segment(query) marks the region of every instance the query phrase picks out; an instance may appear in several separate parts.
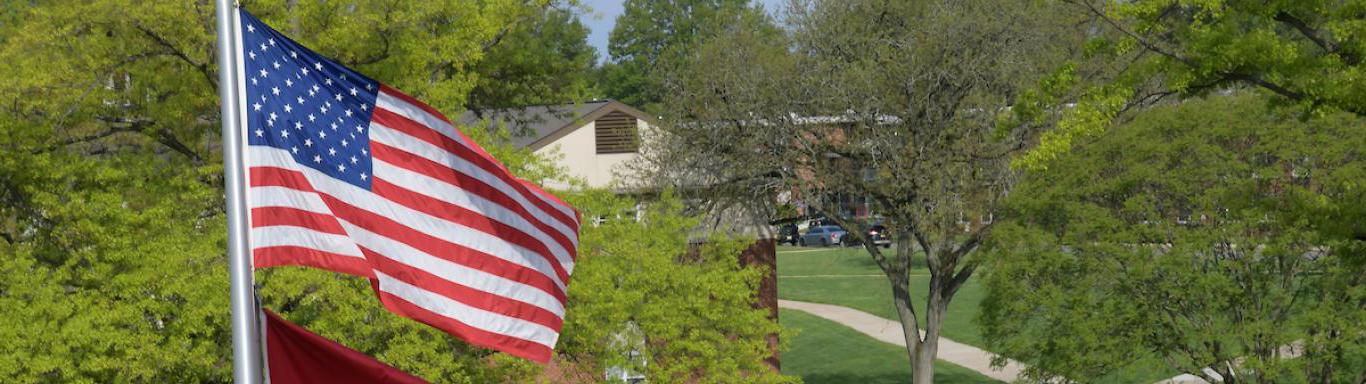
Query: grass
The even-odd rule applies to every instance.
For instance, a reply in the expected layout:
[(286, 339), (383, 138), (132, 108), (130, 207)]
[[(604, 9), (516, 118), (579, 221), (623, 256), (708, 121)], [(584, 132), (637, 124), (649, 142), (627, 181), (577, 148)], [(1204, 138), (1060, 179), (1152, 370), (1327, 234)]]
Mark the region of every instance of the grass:
[[(883, 343), (839, 324), (798, 311), (790, 310), (780, 310), (780, 321), (784, 327), (799, 332), (789, 341), (790, 349), (782, 354), (783, 373), (802, 377), (805, 384), (868, 383), (905, 383), (910, 381), (910, 364), (904, 349), (890, 344)], [(992, 379), (965, 368), (939, 360), (935, 365), (935, 382), (940, 383), (999, 383)]]
[[(778, 296), (784, 299), (841, 305), (890, 319), (897, 319), (890, 288), (881, 271), (862, 248), (812, 248), (780, 247), (778, 251)], [(980, 347), (985, 345), (979, 330), (972, 322), (976, 315), (984, 293), (980, 285), (974, 280), (969, 280), (956, 294), (948, 309), (942, 335), (952, 340)], [(927, 294), (929, 273), (921, 267), (912, 270), (910, 287), (914, 295), (922, 298)], [(924, 321), (923, 299), (916, 302), (919, 318)]]
[[(897, 319), (890, 288), (881, 271), (863, 248), (823, 248), (779, 247), (777, 256), (778, 272), (778, 296), (784, 299), (839, 305), (856, 309), (889, 319)], [(974, 323), (985, 291), (976, 280), (969, 280), (957, 293), (950, 304), (941, 334), (948, 339), (986, 349), (986, 344), (978, 326)], [(1145, 359), (1137, 362), (1108, 376), (1087, 381), (1102, 383), (1150, 383), (1177, 375), (1157, 359)], [(912, 265), (910, 290), (918, 299), (915, 303), (920, 321), (924, 321), (924, 298), (928, 289), (929, 276), (923, 265)], [(886, 345), (896, 350), (904, 352), (900, 347)], [(784, 366), (789, 361), (784, 356)]]

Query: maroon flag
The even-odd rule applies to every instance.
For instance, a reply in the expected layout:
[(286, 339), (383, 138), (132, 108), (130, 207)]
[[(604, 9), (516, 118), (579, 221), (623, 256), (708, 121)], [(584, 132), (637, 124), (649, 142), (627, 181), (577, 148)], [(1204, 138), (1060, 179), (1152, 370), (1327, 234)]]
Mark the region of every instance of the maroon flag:
[(426, 381), (387, 365), (368, 356), (288, 322), (268, 310), (263, 310), (265, 316), (264, 327), (267, 367), (270, 384), (305, 384), (310, 383), (355, 384), (420, 384)]

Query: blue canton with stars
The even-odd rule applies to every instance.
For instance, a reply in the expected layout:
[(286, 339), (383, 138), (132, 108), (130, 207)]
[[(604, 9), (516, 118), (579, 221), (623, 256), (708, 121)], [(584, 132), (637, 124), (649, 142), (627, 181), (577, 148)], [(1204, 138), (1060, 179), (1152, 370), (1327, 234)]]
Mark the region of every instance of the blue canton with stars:
[(269, 146), (289, 151), (297, 163), (320, 171), (332, 177), (368, 190), (371, 184), (372, 168), (368, 129), (379, 86), (377, 82), (332, 61), (292, 41), (245, 11), (240, 10), (242, 57), (244, 63), (248, 140), (248, 145)]

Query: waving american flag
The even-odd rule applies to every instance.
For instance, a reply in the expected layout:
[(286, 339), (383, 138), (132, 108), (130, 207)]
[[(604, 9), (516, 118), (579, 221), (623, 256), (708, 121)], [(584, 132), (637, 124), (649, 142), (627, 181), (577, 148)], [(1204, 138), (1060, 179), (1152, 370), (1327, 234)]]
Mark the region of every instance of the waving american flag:
[(576, 255), (580, 217), (572, 207), (530, 183), (512, 176), (503, 166), (455, 128), (447, 118), (429, 106), (297, 44), (244, 11), (238, 9), (239, 73), (246, 140), (245, 161), (249, 176), (250, 244), (256, 268), (297, 264), (370, 278), (382, 304), (392, 312), (426, 323), (476, 345), (541, 362), (549, 361), (563, 322), (567, 286)]

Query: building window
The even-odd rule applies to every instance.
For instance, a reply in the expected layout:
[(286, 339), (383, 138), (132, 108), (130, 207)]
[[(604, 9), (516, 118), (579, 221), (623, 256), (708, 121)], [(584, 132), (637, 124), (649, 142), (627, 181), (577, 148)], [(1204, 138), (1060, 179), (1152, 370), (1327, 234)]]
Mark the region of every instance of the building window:
[(617, 111), (605, 115), (595, 121), (595, 128), (596, 150), (597, 154), (628, 153), (637, 152), (639, 145), (637, 119), (623, 112)]

